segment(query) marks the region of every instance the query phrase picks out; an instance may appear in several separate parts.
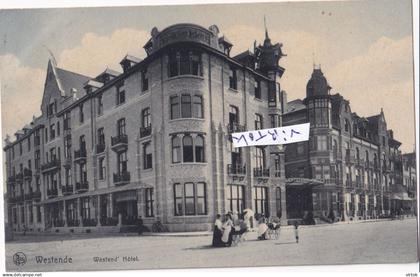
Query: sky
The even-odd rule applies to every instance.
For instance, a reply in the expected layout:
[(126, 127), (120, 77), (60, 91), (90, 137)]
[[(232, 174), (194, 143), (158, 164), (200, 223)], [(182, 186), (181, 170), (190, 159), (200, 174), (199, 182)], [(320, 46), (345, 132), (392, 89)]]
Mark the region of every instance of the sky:
[(414, 151), (415, 138), (411, 0), (363, 1), (276, 3), (137, 7), (0, 10), (0, 63), (2, 135), (12, 134), (31, 120), (33, 115), (39, 115), (48, 60), (50, 56), (48, 49), (54, 54), (59, 67), (94, 77), (108, 67), (121, 71), (119, 61), (128, 53), (141, 57), (145, 56), (143, 46), (150, 37), (150, 31), (155, 26), (160, 30), (170, 25), (183, 22), (194, 23), (206, 27), (216, 24), (220, 30), (233, 44), (233, 55), (252, 48), (255, 40), (261, 44), (264, 38), (264, 16), (266, 17), (268, 32), (273, 42), (283, 43), (283, 52), (288, 55), (279, 61), (286, 70), (281, 80), (281, 87), (288, 93), (288, 100), (305, 97), (306, 85), (315, 64), (320, 65), (334, 93), (339, 93), (349, 100), (352, 110), (362, 116), (370, 116), (379, 113), (382, 107), (389, 127), (394, 130), (394, 137), (403, 143), (401, 149), (405, 152)]

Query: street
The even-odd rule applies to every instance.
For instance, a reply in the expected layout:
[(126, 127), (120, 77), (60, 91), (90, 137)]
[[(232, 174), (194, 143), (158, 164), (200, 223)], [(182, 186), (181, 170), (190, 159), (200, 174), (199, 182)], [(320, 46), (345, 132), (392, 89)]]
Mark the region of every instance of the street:
[[(291, 227), (282, 228), (279, 240), (257, 241), (255, 232), (249, 233), (247, 241), (235, 247), (225, 248), (210, 248), (212, 236), (175, 237), (171, 236), (135, 236), (131, 235), (107, 236), (98, 237), (94, 234), (62, 237), (56, 236), (31, 236), (19, 237), (18, 241), (6, 243), (6, 267), (8, 271), (60, 271), (126, 269), (143, 269), (196, 267), (259, 266), (289, 265), (332, 264), (370, 263), (408, 263), (417, 261), (416, 219), (411, 219), (362, 223), (315, 226), (308, 227), (304, 226), (299, 228), (300, 242), (295, 244), (294, 231)], [(26, 254), (27, 262), (19, 267), (15, 265), (12, 257), (17, 251)], [(63, 259), (67, 256), (66, 263)], [(38, 256), (43, 256), (43, 260)]]

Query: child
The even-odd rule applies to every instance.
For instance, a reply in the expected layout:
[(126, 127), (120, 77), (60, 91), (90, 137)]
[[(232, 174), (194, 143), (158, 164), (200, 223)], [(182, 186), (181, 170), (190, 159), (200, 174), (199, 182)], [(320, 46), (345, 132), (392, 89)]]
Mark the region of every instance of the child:
[(294, 227), (296, 242), (297, 244), (299, 241), (299, 237), (298, 228), (299, 224), (298, 226), (298, 222), (297, 219), (294, 223)]

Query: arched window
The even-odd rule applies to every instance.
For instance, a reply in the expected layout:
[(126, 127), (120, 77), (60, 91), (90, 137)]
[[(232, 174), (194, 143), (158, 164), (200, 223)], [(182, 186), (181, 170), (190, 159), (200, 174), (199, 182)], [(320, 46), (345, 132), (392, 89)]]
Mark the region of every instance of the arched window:
[(195, 139), (195, 156), (196, 162), (204, 162), (204, 140), (202, 136), (200, 135), (198, 135)]
[(360, 159), (360, 154), (359, 149), (360, 148), (356, 147), (356, 160), (359, 161)]
[(181, 162), (181, 147), (180, 138), (176, 136), (175, 136), (173, 137), (172, 138), (172, 161), (173, 163), (177, 163)]
[(345, 130), (346, 132), (350, 132), (350, 123), (348, 119), (345, 119)]
[(190, 135), (186, 135), (183, 139), (183, 162), (193, 162), (193, 141), (191, 136)]

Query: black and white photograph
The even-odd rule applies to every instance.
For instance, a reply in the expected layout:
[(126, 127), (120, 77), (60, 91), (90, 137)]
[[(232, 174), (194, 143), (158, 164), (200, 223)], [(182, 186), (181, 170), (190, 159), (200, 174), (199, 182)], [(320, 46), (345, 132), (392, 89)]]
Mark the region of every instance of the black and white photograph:
[(138, 6), (0, 9), (0, 70), (3, 195), (5, 251), (3, 255), (7, 272), (38, 272), (284, 266), (418, 263), (417, 234), (417, 165), (413, 41), (412, 0), (366, 0), (362, 1), (328, 1)]

